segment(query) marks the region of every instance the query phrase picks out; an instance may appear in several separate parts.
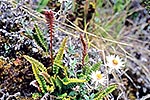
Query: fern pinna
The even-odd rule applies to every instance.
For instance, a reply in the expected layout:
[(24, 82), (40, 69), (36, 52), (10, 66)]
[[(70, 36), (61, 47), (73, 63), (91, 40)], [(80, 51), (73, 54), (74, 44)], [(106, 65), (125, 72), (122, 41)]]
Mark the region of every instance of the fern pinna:
[(54, 14), (51, 10), (49, 11), (44, 11), (44, 14), (49, 28), (50, 38), (50, 54), (52, 65), (53, 63), (53, 58), (52, 49), (53, 51), (52, 46), (53, 32), (54, 16)]

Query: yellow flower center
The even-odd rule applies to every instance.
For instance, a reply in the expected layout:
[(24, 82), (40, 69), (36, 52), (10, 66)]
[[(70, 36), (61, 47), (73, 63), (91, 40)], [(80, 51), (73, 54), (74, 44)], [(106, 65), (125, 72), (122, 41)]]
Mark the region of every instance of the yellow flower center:
[(102, 79), (102, 74), (97, 74), (96, 76), (98, 80)]
[(118, 65), (118, 61), (116, 59), (112, 59), (114, 60), (112, 61), (114, 65)]

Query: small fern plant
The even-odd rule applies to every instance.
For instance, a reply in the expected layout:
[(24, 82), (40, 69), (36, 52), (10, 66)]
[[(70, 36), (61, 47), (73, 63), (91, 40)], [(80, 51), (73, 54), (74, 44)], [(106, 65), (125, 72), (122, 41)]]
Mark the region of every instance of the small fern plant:
[(61, 95), (65, 93), (66, 93), (67, 90), (70, 89), (76, 85), (80, 83), (83, 83), (87, 81), (85, 79), (71, 78), (68, 77), (68, 68), (62, 65), (64, 64), (62, 64), (63, 54), (64, 52), (67, 39), (66, 37), (62, 42), (62, 43), (56, 56), (54, 60), (54, 65), (53, 63), (52, 69), (53, 71), (51, 72), (53, 75), (48, 74), (47, 69), (42, 63), (33, 58), (28, 56), (29, 55), (24, 55), (24, 58), (31, 63), (32, 67), (33, 73), (37, 82), (39, 86), (40, 90), (41, 93), (44, 94), (48, 92), (53, 94), (54, 95), (59, 97), (59, 95)]

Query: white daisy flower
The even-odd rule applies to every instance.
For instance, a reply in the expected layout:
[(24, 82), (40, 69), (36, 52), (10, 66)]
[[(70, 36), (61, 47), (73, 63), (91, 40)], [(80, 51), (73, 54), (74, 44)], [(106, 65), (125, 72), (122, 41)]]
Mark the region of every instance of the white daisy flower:
[(102, 73), (99, 71), (95, 71), (97, 72), (92, 72), (91, 76), (92, 80), (91, 84), (95, 83), (95, 87), (99, 86), (97, 85), (99, 84), (104, 85), (104, 84), (106, 80), (106, 78), (104, 74), (100, 74)]
[(109, 70), (109, 72), (113, 72), (111, 71), (115, 70), (119, 71), (120, 68), (121, 70), (123, 66), (124, 68), (124, 63), (121, 58), (117, 55), (118, 56), (112, 55), (108, 56), (106, 56), (106, 62), (107, 60), (106, 66), (108, 66)]

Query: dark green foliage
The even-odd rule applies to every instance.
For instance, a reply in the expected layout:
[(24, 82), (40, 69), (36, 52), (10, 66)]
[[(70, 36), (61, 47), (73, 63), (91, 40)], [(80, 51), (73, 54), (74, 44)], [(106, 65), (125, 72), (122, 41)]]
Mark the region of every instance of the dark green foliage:
[(99, 62), (98, 62), (92, 66), (91, 70), (94, 71), (95, 71), (99, 70), (102, 63), (101, 61)]
[(62, 89), (62, 86), (63, 84), (61, 80), (57, 77), (56, 76), (55, 83), (57, 88), (58, 86), (59, 91), (63, 90)]
[(42, 93), (44, 93), (44, 95), (47, 91), (47, 87), (46, 82), (43, 77), (44, 76), (39, 76), (40, 81), (38, 81), (38, 82), (40, 86), (41, 91), (42, 89)]
[(48, 51), (48, 47), (47, 42), (44, 38), (44, 35), (43, 34), (37, 25), (35, 23), (35, 28), (36, 34), (33, 35), (33, 37), (39, 46), (42, 47), (43, 50), (47, 52)]
[(87, 77), (87, 81), (91, 80), (90, 79), (90, 78), (89, 74), (90, 76), (93, 70), (94, 72), (100, 69), (101, 63), (102, 62), (97, 62), (97, 63), (91, 66), (89, 65), (88, 64), (83, 67), (83, 75), (84, 73), (83, 77), (85, 75)]
[(96, 94), (94, 100), (104, 100), (102, 99), (110, 93), (114, 91), (117, 87), (117, 85), (112, 85), (108, 86), (105, 90), (103, 90)]
[(67, 85), (63, 85), (63, 90), (67, 90), (72, 88), (76, 86), (78, 84), (74, 83), (71, 83)]

